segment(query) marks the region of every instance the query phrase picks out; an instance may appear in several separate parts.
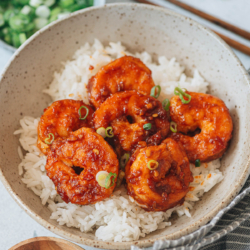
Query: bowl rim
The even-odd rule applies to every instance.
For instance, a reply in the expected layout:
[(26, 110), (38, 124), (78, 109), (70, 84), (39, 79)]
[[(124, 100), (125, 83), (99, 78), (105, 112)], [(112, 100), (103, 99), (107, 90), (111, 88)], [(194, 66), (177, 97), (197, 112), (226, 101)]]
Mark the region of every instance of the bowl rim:
[[(65, 231), (65, 230), (53, 225), (49, 222), (42, 218), (37, 214), (30, 210), (29, 206), (23, 202), (19, 196), (12, 189), (10, 184), (3, 174), (1, 167), (0, 168), (0, 179), (11, 196), (24, 211), (41, 225), (47, 229), (60, 236), (72, 241), (94, 247), (109, 249), (129, 249), (131, 245), (135, 245), (139, 247), (150, 247), (155, 241), (177, 239), (190, 233), (195, 231), (200, 227), (204, 225), (214, 217), (218, 212), (229, 204), (240, 190), (245, 182), (250, 172), (250, 154), (241, 175), (229, 194), (222, 200), (220, 204), (211, 210), (198, 221), (193, 223), (187, 227), (171, 234), (152, 239), (146, 239), (142, 238), (136, 241), (122, 242), (105, 241), (85, 238), (81, 236), (78, 236)], [(36, 37), (50, 29), (55, 25), (78, 15), (82, 15), (84, 13), (107, 8), (114, 8), (123, 6), (128, 7), (140, 8), (150, 10), (154, 10), (178, 18), (195, 26), (199, 29), (205, 32), (224, 47), (236, 62), (237, 66), (244, 77), (246, 83), (250, 86), (250, 79), (246, 70), (238, 58), (228, 44), (212, 31), (190, 18), (163, 7), (154, 6), (146, 4), (128, 3), (114, 3), (112, 4), (106, 4), (102, 6), (96, 6), (83, 9), (70, 14), (64, 18), (56, 21), (46, 26), (37, 32), (16, 50), (7, 64), (0, 77), (0, 84), (7, 70), (14, 60), (29, 43), (36, 39)]]

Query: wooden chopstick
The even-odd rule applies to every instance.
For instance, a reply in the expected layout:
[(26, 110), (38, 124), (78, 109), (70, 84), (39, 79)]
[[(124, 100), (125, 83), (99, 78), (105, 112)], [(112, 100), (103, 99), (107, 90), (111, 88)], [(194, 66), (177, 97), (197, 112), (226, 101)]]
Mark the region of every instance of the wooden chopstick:
[(249, 40), (250, 40), (250, 32), (247, 32), (247, 31), (235, 26), (220, 19), (204, 12), (197, 9), (179, 1), (175, 0), (165, 0), (167, 1), (182, 8), (199, 16), (215, 24), (220, 26), (237, 34)]
[[(234, 40), (220, 33), (213, 30), (213, 32), (217, 34), (219, 36), (230, 46), (244, 53), (245, 54), (250, 56), (250, 48), (245, 45)], [(152, 5), (162, 7), (164, 8), (165, 7), (154, 3), (152, 3), (146, 0), (135, 0), (142, 3), (143, 3)], [(172, 1), (176, 2), (178, 1), (172, 0), (165, 0), (173, 2)]]

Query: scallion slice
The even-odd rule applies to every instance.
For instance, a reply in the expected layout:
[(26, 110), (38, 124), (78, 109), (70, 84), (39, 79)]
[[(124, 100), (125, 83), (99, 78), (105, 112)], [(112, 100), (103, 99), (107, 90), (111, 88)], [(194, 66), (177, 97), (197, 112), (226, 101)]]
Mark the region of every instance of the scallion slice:
[(123, 170), (124, 169), (129, 159), (130, 155), (127, 153), (125, 153), (120, 159), (120, 166)]
[(97, 129), (96, 132), (104, 138), (106, 137), (106, 129), (103, 127), (101, 127)]
[(150, 160), (149, 162), (148, 160), (147, 166), (150, 170), (154, 170), (158, 168), (159, 164), (158, 162), (154, 160)]
[(54, 142), (54, 137), (53, 133), (49, 133), (48, 139), (47, 137), (44, 142), (49, 145), (52, 144), (53, 140)]
[(170, 124), (170, 130), (174, 133), (178, 132), (177, 131), (177, 123), (176, 123), (173, 121), (171, 121)]
[(165, 111), (169, 111), (170, 103), (169, 99), (166, 98), (162, 103), (162, 105)]
[(116, 187), (120, 187), (121, 183), (122, 183), (123, 179), (125, 176), (125, 172), (121, 170), (119, 173), (117, 180)]
[[(174, 89), (174, 94), (179, 96), (179, 97), (181, 100), (183, 104), (188, 104), (191, 100), (191, 95), (188, 94), (184, 92), (181, 88), (177, 87)], [(185, 100), (183, 96), (185, 96), (185, 97), (189, 99), (187, 100)]]
[(109, 173), (105, 180), (105, 188), (107, 189), (113, 186), (115, 182), (115, 177), (116, 179), (117, 175), (116, 173), (111, 173), (113, 172)]
[[(85, 120), (87, 117), (89, 113), (89, 109), (85, 106), (81, 106), (78, 111), (79, 115), (79, 119), (81, 120)], [(82, 108), (86, 109), (86, 113), (84, 117), (81, 117), (81, 110)]]
[(112, 138), (114, 135), (112, 127), (107, 127), (105, 131), (106, 136), (110, 138)]
[(160, 94), (161, 90), (161, 87), (158, 85), (154, 86), (151, 90), (150, 95), (151, 96), (155, 98), (158, 98)]
[(150, 130), (152, 128), (152, 124), (150, 123), (146, 123), (148, 124), (144, 124), (143, 127), (144, 130)]
[(196, 159), (195, 162), (195, 167), (200, 167), (201, 163), (199, 159)]
[(106, 171), (99, 171), (96, 175), (96, 180), (101, 187), (105, 187), (105, 183), (106, 177), (110, 174)]

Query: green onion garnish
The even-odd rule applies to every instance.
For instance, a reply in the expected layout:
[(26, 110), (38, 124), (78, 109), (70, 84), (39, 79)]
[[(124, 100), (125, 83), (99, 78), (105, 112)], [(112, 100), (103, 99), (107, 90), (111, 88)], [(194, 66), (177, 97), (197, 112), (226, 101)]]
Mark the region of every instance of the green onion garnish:
[(147, 166), (150, 170), (154, 170), (158, 168), (159, 163), (158, 162), (154, 160), (150, 160), (147, 164)]
[(51, 145), (54, 140), (54, 136), (53, 133), (49, 133), (49, 134), (48, 138), (45, 139), (45, 143), (50, 145), (50, 143)]
[(174, 133), (178, 132), (177, 131), (177, 123), (176, 123), (172, 121), (170, 123), (170, 130)]
[(106, 137), (106, 129), (103, 127), (101, 127), (97, 129), (96, 132), (104, 138)]
[(152, 124), (150, 123), (146, 123), (148, 124), (144, 124), (143, 127), (144, 130), (150, 130), (152, 128)]
[(106, 136), (110, 138), (112, 138), (114, 135), (112, 127), (107, 127), (105, 131)]
[(130, 155), (127, 153), (125, 153), (120, 159), (120, 166), (121, 168), (125, 168), (126, 165), (129, 159)]
[[(151, 90), (150, 95), (151, 96), (155, 98), (158, 98), (160, 94), (161, 90), (161, 87), (158, 85), (154, 86)], [(157, 88), (157, 92), (156, 90)]]
[(162, 105), (165, 111), (168, 111), (170, 106), (170, 102), (169, 99), (166, 98), (162, 103)]
[[(85, 106), (81, 106), (78, 111), (79, 115), (79, 119), (81, 120), (85, 120), (87, 117), (89, 113), (89, 109)], [(86, 109), (86, 115), (83, 117), (81, 117), (81, 110), (82, 108)]]
[[(183, 104), (188, 104), (191, 100), (191, 95), (188, 94), (184, 92), (181, 88), (177, 87), (174, 89), (174, 94), (179, 96), (179, 97), (181, 100)], [(189, 100), (185, 100), (183, 96), (187, 97), (188, 99)]]
[[(113, 186), (115, 182), (115, 177), (116, 179), (117, 175), (116, 173), (111, 173), (113, 172), (109, 173), (105, 180), (105, 188), (107, 189)], [(111, 179), (113, 177), (112, 181), (111, 183)]]
[(201, 163), (199, 159), (195, 160), (195, 167), (200, 167)]

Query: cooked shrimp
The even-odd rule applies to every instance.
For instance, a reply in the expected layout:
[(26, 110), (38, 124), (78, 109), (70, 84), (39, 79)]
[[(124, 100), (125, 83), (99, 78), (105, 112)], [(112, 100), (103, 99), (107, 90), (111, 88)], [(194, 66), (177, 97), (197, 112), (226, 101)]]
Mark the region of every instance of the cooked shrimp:
[[(211, 95), (191, 92), (187, 92), (187, 94), (191, 95), (191, 101), (187, 104), (183, 104), (178, 96), (173, 97), (170, 102), (170, 114), (172, 121), (177, 122), (177, 133), (173, 133), (170, 137), (180, 142), (183, 146), (187, 154), (189, 161), (193, 163), (197, 160), (204, 162), (208, 162), (221, 157), (225, 151), (232, 136), (233, 126), (232, 120), (228, 109), (223, 101), (218, 98)], [(194, 132), (198, 129), (202, 130), (197, 134), (191, 137), (190, 132)]]
[(140, 60), (131, 56), (124, 56), (108, 64), (101, 68), (97, 74), (90, 79), (87, 88), (88, 88), (89, 96), (90, 103), (97, 108), (111, 95), (117, 92), (128, 90), (136, 90), (148, 95), (149, 95), (152, 87), (154, 87), (154, 83), (152, 79), (151, 72)]
[(115, 137), (118, 141), (124, 151), (131, 151), (135, 149), (141, 141), (145, 141), (149, 145), (157, 145), (164, 139), (165, 139), (169, 130), (169, 123), (166, 111), (163, 108), (161, 103), (153, 97), (144, 95), (134, 91), (124, 91), (126, 92), (117, 93), (108, 98), (95, 113), (94, 122), (95, 129), (102, 127), (107, 128), (108, 126), (112, 126), (113, 132)]
[(184, 198), (189, 190), (189, 183), (193, 181), (192, 173), (191, 173), (188, 159), (184, 150), (178, 143), (172, 139), (168, 138), (163, 141), (159, 146), (152, 146), (136, 150), (126, 165), (126, 177), (128, 193), (136, 202), (140, 206), (149, 211), (164, 211), (184, 202)]
[(65, 139), (69, 134), (69, 133), (78, 129), (82, 127), (92, 127), (93, 112), (94, 112), (92, 108), (88, 105), (84, 104), (84, 102), (75, 100), (65, 99), (52, 103), (49, 107), (45, 109), (43, 115), (42, 115), (38, 125), (38, 140), (37, 144), (40, 149), (43, 153), (47, 155), (50, 145), (52, 141), (60, 137)]
[[(74, 132), (70, 132), (68, 138), (64, 140), (60, 138), (54, 141), (48, 154), (46, 169), (48, 177), (54, 182), (57, 192), (66, 203), (70, 202), (72, 203), (84, 205), (89, 204), (93, 204), (110, 196), (115, 186), (119, 169), (119, 165), (116, 154), (104, 139), (91, 128), (82, 128)], [(100, 184), (101, 182), (97, 181), (97, 174), (101, 172), (102, 171), (112, 175), (108, 181), (108, 186), (104, 187)]]

